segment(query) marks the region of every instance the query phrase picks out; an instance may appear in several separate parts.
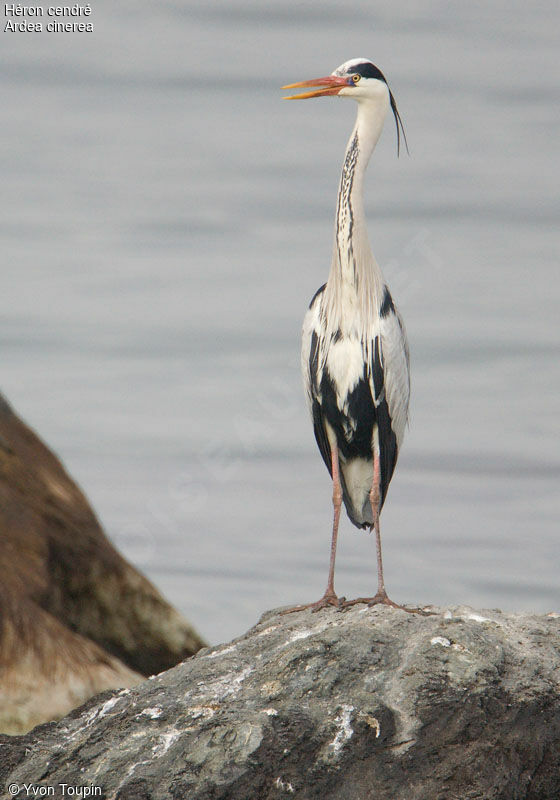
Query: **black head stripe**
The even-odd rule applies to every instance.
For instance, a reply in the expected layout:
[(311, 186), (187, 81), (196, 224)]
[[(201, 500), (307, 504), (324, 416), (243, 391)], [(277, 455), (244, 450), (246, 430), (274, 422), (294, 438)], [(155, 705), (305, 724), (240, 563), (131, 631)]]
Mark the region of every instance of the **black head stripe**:
[(385, 77), (381, 71), (375, 65), (370, 62), (363, 62), (352, 67), (352, 73), (356, 73), (360, 74), (363, 78), (374, 78), (382, 81), (386, 83)]

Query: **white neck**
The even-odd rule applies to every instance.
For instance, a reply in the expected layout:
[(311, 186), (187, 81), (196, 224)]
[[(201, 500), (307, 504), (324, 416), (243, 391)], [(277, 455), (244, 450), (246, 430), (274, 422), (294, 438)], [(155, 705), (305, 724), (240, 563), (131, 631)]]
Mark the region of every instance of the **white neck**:
[(383, 289), (383, 275), (373, 256), (367, 233), (363, 197), (364, 177), (370, 157), (380, 136), (389, 106), (388, 92), (385, 104), (381, 99), (359, 101), (356, 122), (349, 140), (342, 168), (335, 224), (335, 235), (332, 264), (325, 295), (329, 317), (336, 329), (341, 327), (341, 311), (343, 303), (348, 308), (349, 302), (356, 307), (357, 316), (355, 322), (364, 336), (367, 332), (368, 322), (379, 307)]

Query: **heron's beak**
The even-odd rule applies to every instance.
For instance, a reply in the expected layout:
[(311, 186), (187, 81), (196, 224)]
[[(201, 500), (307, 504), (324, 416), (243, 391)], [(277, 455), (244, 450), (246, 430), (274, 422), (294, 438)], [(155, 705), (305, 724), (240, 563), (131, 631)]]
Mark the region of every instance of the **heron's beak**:
[(332, 95), (337, 95), (344, 87), (349, 85), (348, 78), (330, 76), (326, 77), (295, 83), (281, 87), (283, 89), (291, 89), (311, 87), (322, 87), (313, 91), (287, 96), (283, 99), (306, 99), (316, 97)]

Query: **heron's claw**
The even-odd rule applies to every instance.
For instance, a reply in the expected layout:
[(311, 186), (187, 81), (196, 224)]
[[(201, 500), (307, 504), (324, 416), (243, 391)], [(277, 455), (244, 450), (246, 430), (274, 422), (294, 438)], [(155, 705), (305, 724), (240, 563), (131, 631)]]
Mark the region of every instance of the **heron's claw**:
[(345, 597), (340, 598), (334, 593), (326, 592), (320, 600), (316, 602), (295, 606), (282, 611), (279, 613), (282, 615), (293, 613), (304, 610), (311, 609), (312, 613), (315, 613), (325, 608), (330, 605), (341, 611), (346, 601)]
[(414, 613), (426, 616), (434, 615), (435, 612), (431, 612), (419, 607), (409, 607), (398, 604), (392, 601), (383, 590), (372, 597), (361, 597), (348, 601), (345, 600), (342, 604), (342, 608), (346, 608), (358, 604), (366, 604), (370, 607), (381, 604), (405, 611), (405, 612), (413, 614)]

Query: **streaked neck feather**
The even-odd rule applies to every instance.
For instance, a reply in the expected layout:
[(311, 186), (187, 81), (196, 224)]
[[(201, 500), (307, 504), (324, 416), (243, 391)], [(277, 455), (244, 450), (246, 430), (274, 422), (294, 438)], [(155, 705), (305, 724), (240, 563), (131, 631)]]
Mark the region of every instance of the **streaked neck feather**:
[(326, 324), (326, 343), (340, 331), (345, 335), (361, 339), (367, 349), (374, 336), (383, 293), (384, 278), (372, 252), (367, 233), (363, 199), (363, 185), (365, 172), (372, 152), (379, 138), (388, 107), (388, 100), (386, 109), (382, 104), (359, 103), (356, 122), (348, 143), (341, 174), (336, 217), (332, 265), (324, 296), (323, 307)]

